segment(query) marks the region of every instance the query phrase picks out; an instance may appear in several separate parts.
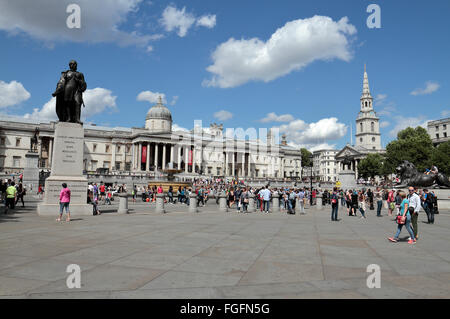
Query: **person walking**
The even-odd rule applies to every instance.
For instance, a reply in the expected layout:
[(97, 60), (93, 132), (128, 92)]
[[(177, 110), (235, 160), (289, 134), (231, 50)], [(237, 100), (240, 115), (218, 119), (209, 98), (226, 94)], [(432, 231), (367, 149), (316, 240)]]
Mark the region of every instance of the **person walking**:
[(303, 189), (301, 189), (297, 196), (299, 200), (300, 212), (300, 214), (305, 214), (305, 205), (306, 197), (305, 193)]
[(240, 196), (240, 199), (242, 207), (242, 211), (243, 213), (247, 213), (247, 209), (249, 201), (249, 193), (247, 189), (248, 188), (244, 188)]
[(366, 208), (365, 205), (366, 197), (364, 191), (360, 190), (358, 194), (358, 204), (359, 210), (362, 216), (360, 217), (362, 218), (366, 218), (365, 213)]
[(377, 217), (381, 217), (382, 203), (383, 205), (382, 198), (382, 191), (379, 186), (378, 188), (377, 186), (375, 193), (374, 193), (377, 204)]
[(334, 221), (338, 221), (338, 209), (339, 205), (337, 189), (338, 188), (334, 187), (330, 199), (331, 197), (331, 206), (332, 210), (331, 215), (331, 220)]
[[(394, 194), (395, 194), (394, 188), (387, 193), (387, 197), (388, 213), (389, 216), (392, 216), (395, 208), (395, 202), (396, 202)], [(400, 202), (401, 204), (401, 201)]]
[(260, 191), (263, 202), (263, 210), (267, 213), (269, 213), (269, 206), (271, 197), (271, 193), (269, 189), (264, 186), (263, 187), (261, 191)]
[(420, 198), (416, 192), (416, 189), (413, 187), (409, 187), (409, 193), (408, 197), (409, 203), (409, 209), (411, 216), (411, 222), (414, 234), (414, 235), (413, 239), (417, 240), (418, 238), (418, 227), (417, 223), (418, 219), (418, 215), (420, 210), (421, 205)]
[(352, 191), (351, 196), (351, 216), (357, 216), (358, 202), (358, 194), (356, 190), (356, 189)]
[(297, 195), (294, 189), (289, 193), (288, 199), (289, 203), (290, 210), (291, 208), (291, 213), (293, 214), (297, 213), (295, 212), (296, 204), (296, 199)]
[(423, 200), (424, 198), (424, 208), (426, 212), (428, 221), (428, 224), (434, 224), (434, 211), (435, 213), (434, 204), (434, 197), (433, 193), (429, 192), (428, 189), (424, 189)]
[(407, 230), (410, 235), (410, 240), (409, 238), (408, 244), (415, 244), (417, 240), (413, 239), (414, 235), (413, 231), (411, 227), (411, 215), (408, 206), (409, 206), (409, 202), (407, 198), (405, 193), (401, 191), (398, 195), (402, 198), (402, 202), (400, 206), (400, 210), (401, 214), (397, 217), (397, 224), (398, 222), (397, 230), (396, 234), (392, 237), (388, 238), (389, 241), (394, 242), (398, 242), (400, 233), (404, 225), (405, 225)]
[(19, 183), (19, 185), (17, 189), (17, 195), (15, 203), (16, 206), (20, 199), (22, 203), (22, 207), (26, 207), (24, 205), (24, 195), (26, 195), (26, 191), (22, 184), (23, 183)]
[(8, 208), (13, 209), (15, 208), (15, 204), (17, 197), (17, 190), (15, 186), (15, 182), (13, 181), (11, 181), (9, 186), (6, 189), (5, 208), (5, 214), (7, 214), (8, 210)]
[(71, 192), (66, 183), (62, 183), (62, 188), (60, 192), (59, 203), (60, 201), (60, 209), (59, 216), (56, 221), (61, 221), (63, 213), (64, 208), (66, 212), (66, 221), (69, 222), (70, 220), (70, 211), (69, 207), (71, 196)]

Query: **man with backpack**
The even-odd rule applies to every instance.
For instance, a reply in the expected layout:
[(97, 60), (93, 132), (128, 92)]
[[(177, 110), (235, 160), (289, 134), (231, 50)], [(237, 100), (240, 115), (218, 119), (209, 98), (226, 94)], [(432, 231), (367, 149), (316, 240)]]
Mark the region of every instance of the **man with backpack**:
[(338, 215), (338, 196), (337, 189), (335, 186), (333, 189), (333, 193), (332, 193), (330, 198), (331, 200), (331, 208), (332, 206), (331, 219), (333, 221), (338, 221), (337, 217)]
[(424, 203), (424, 208), (427, 215), (428, 223), (429, 224), (434, 224), (434, 215), (435, 211), (434, 206), (434, 197), (433, 193), (429, 192), (428, 189), (424, 189), (424, 195), (423, 193)]

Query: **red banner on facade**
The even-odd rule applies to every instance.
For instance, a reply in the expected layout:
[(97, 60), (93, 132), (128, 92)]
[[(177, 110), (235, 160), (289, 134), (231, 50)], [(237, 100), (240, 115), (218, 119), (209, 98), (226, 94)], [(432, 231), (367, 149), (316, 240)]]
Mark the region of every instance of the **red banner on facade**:
[(141, 161), (142, 163), (146, 163), (147, 155), (147, 146), (142, 146), (142, 156)]
[(192, 157), (193, 151), (191, 150), (189, 150), (188, 157), (188, 165), (192, 165)]

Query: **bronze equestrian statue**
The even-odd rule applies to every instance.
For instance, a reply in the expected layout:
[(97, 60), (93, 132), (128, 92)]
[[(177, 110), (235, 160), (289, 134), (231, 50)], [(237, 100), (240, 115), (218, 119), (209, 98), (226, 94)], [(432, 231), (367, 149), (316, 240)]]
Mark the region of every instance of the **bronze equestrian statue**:
[(55, 91), (52, 96), (56, 97), (56, 112), (60, 122), (69, 122), (83, 124), (80, 120), (81, 114), (81, 105), (84, 105), (82, 94), (87, 88), (83, 73), (77, 71), (77, 62), (73, 60), (68, 63), (71, 70), (63, 71)]
[(37, 152), (38, 143), (39, 129), (37, 126), (35, 129), (34, 136), (29, 140), (31, 140), (30, 147), (30, 152)]
[(396, 169), (397, 173), (400, 177), (401, 181), (399, 185), (396, 185), (397, 188), (402, 188), (410, 186), (421, 187), (425, 187), (432, 188), (430, 187), (445, 188), (450, 188), (450, 182), (449, 178), (442, 173), (433, 173), (427, 174), (423, 173), (419, 173), (415, 166), (411, 162), (404, 160)]

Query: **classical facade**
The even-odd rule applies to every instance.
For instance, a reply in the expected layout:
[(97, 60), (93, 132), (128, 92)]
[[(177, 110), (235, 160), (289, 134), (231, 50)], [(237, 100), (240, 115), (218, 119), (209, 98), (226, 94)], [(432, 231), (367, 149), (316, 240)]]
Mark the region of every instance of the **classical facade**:
[(314, 176), (317, 178), (315, 179), (324, 182), (334, 182), (338, 181), (338, 173), (339, 173), (338, 169), (339, 167), (336, 161), (335, 157), (339, 150), (331, 149), (325, 149), (321, 150), (313, 151), (313, 162)]
[[(243, 139), (223, 134), (223, 126), (214, 123), (207, 129), (197, 126), (192, 131), (172, 131), (172, 114), (160, 99), (158, 103), (150, 108), (145, 119), (145, 126), (141, 128), (113, 128), (90, 125), (84, 125), (84, 153), (83, 166), (86, 174), (102, 173), (125, 174), (150, 178), (160, 176), (161, 172), (169, 168), (179, 170), (182, 178), (209, 177), (269, 178), (301, 178), (301, 154), (299, 149), (288, 146), (284, 140), (281, 144), (277, 143), (277, 136), (269, 130), (266, 140), (252, 135)], [(30, 138), (34, 135), (35, 129), (39, 128), (39, 168), (43, 171), (50, 171), (52, 160), (55, 122), (42, 122), (4, 116), (0, 118), (0, 171), (11, 173), (23, 172), (25, 162), (25, 155), (30, 148)]]
[(446, 142), (450, 140), (450, 118), (446, 118), (437, 120), (427, 122), (427, 131), (434, 145), (436, 146), (444, 142)]
[(338, 151), (335, 157), (339, 171), (348, 170), (352, 170), (355, 174), (355, 178), (358, 178), (358, 163), (370, 153), (384, 153), (385, 151), (381, 146), (381, 137), (379, 123), (379, 119), (373, 107), (373, 99), (370, 92), (368, 76), (366, 71), (366, 67), (364, 67), (363, 91), (360, 100), (360, 109), (356, 121), (356, 144), (354, 145), (347, 144), (342, 150)]

